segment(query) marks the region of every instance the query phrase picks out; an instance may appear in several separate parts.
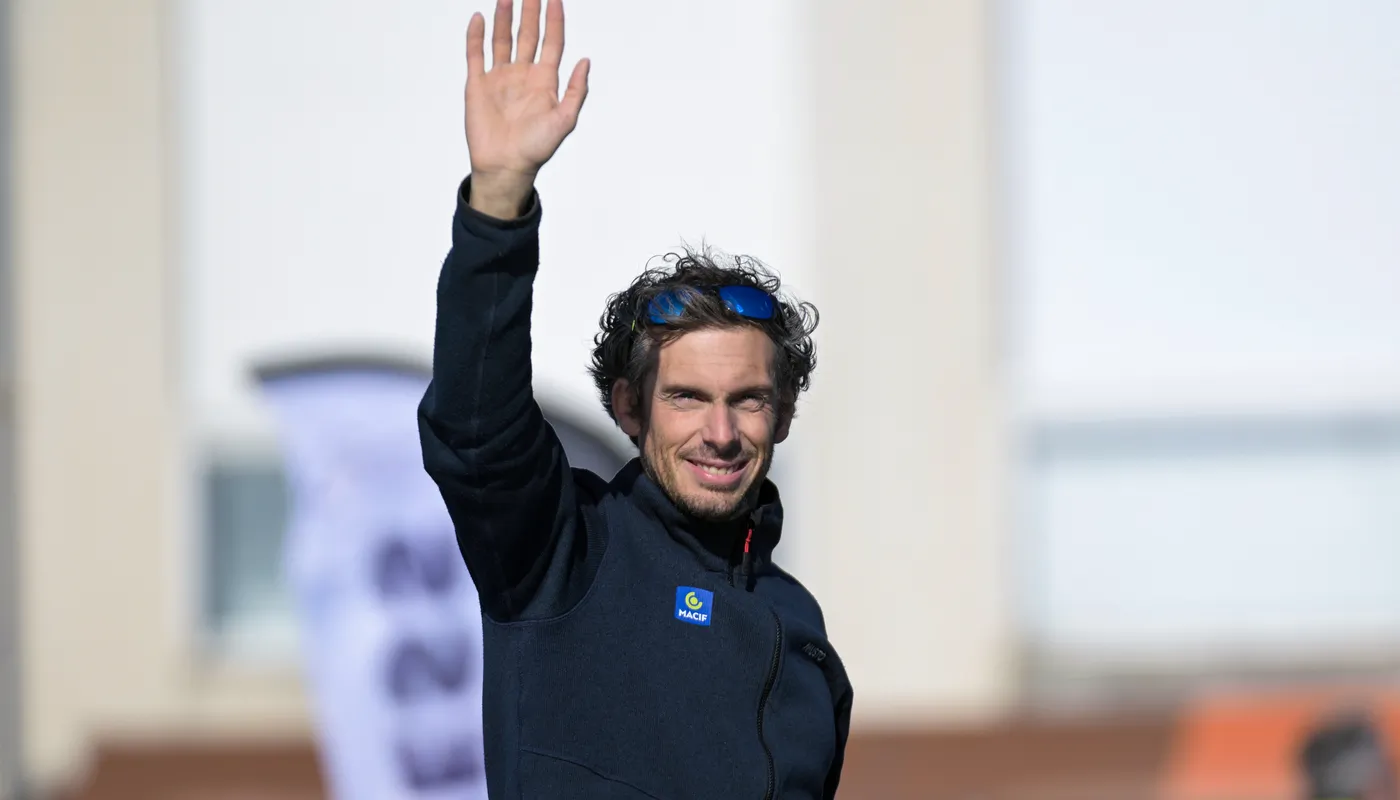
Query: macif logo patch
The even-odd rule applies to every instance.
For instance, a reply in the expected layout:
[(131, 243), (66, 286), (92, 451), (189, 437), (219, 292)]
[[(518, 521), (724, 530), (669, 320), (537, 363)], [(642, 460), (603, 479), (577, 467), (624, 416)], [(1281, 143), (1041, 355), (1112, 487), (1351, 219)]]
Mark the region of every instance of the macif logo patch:
[(676, 592), (675, 618), (686, 623), (704, 626), (709, 626), (712, 614), (713, 593), (706, 590), (692, 587), (680, 586)]

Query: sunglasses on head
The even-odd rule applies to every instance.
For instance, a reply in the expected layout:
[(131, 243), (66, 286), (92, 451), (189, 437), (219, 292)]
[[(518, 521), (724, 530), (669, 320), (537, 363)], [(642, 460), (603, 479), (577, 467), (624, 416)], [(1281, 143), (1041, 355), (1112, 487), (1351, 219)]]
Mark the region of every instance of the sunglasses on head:
[(765, 291), (747, 286), (722, 286), (703, 289), (687, 289), (669, 290), (659, 295), (649, 303), (647, 319), (654, 324), (666, 324), (667, 319), (681, 316), (685, 309), (684, 297), (691, 292), (711, 292), (717, 295), (728, 309), (741, 316), (754, 319), (771, 319), (775, 312), (775, 302), (773, 297)]

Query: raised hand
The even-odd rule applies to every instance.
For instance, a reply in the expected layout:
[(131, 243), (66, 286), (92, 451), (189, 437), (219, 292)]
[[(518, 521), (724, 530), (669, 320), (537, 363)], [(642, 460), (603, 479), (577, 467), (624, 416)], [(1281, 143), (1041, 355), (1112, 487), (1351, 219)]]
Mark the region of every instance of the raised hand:
[(485, 21), (482, 13), (473, 14), (467, 32), (468, 77), (465, 90), (465, 128), (473, 176), (469, 204), (490, 216), (508, 218), (518, 215), (531, 192), (536, 175), (575, 127), (587, 93), (588, 60), (581, 60), (574, 68), (561, 100), (559, 93), (559, 72), (564, 46), (564, 12), (562, 0), (548, 0), (543, 44), (540, 48), (540, 0), (525, 0), (513, 57), (511, 40), (513, 0), (497, 0), (492, 33), (492, 64), (489, 72), (485, 67)]

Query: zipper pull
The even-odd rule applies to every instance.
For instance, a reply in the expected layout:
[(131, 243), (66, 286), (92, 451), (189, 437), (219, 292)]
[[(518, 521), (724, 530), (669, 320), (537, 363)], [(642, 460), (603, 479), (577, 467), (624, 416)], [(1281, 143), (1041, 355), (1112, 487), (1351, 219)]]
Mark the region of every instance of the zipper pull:
[(745, 581), (745, 588), (748, 589), (748, 586), (752, 563), (751, 544), (753, 533), (753, 529), (749, 527), (744, 543), (743, 553), (741, 565), (741, 572)]

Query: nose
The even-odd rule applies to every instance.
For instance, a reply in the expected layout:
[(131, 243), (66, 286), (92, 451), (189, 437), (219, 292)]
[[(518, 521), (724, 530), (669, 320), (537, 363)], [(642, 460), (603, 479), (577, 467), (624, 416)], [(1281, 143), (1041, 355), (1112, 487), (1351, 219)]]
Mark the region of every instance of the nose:
[(739, 444), (739, 437), (732, 410), (725, 404), (716, 403), (708, 410), (702, 435), (706, 444), (712, 448), (721, 457), (726, 457), (737, 451)]

